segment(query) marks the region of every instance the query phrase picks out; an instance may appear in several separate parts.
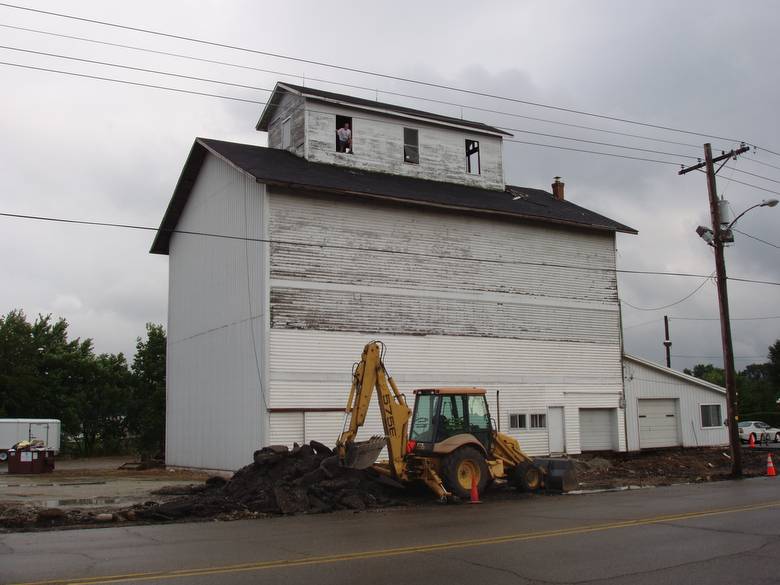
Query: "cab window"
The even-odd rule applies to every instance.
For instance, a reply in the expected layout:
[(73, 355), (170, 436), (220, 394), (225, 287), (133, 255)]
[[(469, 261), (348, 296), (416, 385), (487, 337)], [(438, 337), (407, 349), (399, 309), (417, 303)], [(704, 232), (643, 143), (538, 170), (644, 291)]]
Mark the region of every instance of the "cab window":
[(438, 396), (431, 394), (420, 394), (416, 397), (414, 414), (411, 427), (410, 439), (420, 442), (433, 442), (435, 430), (435, 418), (438, 407)]
[(438, 440), (440, 441), (455, 435), (466, 432), (466, 425), (464, 403), (465, 396), (459, 395), (443, 395), (441, 405), (438, 423)]

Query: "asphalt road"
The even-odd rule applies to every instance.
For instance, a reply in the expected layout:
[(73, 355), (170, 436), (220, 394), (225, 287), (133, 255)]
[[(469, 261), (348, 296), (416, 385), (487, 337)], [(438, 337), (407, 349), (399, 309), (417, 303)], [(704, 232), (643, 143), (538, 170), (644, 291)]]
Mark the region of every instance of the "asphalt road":
[(290, 584), (444, 584), (603, 583), (636, 585), (666, 583), (685, 584), (780, 583), (780, 478), (758, 479), (573, 496), (540, 496), (488, 502), (481, 505), (437, 506), (369, 513), (346, 513), (233, 522), (194, 523), (159, 526), (138, 526), (0, 535), (0, 574), (2, 583), (97, 583)]

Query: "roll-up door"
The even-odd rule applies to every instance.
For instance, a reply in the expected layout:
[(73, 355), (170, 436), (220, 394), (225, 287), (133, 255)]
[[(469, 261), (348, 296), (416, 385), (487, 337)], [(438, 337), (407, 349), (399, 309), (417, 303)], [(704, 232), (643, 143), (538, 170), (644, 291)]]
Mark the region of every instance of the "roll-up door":
[(617, 423), (617, 418), (615, 409), (592, 409), (579, 409), (580, 421), (580, 442), (582, 451), (615, 450), (617, 435), (616, 429)]
[(640, 449), (667, 447), (680, 445), (675, 399), (639, 399), (638, 404)]

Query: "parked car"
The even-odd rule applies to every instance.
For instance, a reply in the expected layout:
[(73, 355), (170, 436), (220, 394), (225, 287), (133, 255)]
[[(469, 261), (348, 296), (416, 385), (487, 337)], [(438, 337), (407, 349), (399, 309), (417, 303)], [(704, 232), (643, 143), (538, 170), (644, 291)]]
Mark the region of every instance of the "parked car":
[(765, 440), (771, 442), (780, 442), (780, 429), (772, 427), (764, 422), (758, 421), (743, 421), (738, 424), (738, 431), (741, 442), (749, 442), (751, 434), (757, 443)]

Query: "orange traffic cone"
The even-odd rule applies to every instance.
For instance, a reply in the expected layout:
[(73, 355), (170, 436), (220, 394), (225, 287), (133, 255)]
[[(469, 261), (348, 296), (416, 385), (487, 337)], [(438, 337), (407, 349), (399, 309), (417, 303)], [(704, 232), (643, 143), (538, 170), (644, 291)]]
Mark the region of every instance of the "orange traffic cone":
[(755, 436), (752, 432), (749, 437), (749, 447), (752, 448), (750, 449), (755, 448)]
[(771, 477), (775, 477), (776, 476), (776, 472), (771, 456), (768, 452), (767, 457), (767, 476)]
[(477, 485), (476, 477), (472, 474), (472, 480), (470, 494), (470, 499), (469, 503), (473, 504), (477, 504), (482, 503), (479, 498), (479, 495)]

